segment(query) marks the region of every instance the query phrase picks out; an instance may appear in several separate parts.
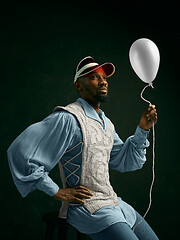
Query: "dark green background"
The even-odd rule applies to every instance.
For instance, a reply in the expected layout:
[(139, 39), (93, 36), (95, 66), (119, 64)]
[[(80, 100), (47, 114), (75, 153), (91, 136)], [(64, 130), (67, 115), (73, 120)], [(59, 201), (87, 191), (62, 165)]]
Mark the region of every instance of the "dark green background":
[[(161, 57), (159, 72), (154, 82), (154, 89), (148, 88), (143, 95), (156, 105), (158, 116), (158, 122), (155, 128), (156, 134), (156, 162), (155, 166), (156, 178), (153, 190), (153, 201), (151, 209), (146, 218), (160, 239), (178, 239), (179, 231), (179, 165), (179, 51), (179, 42), (178, 5), (165, 3), (158, 9), (156, 3), (151, 2), (145, 3), (130, 3), (125, 6), (116, 1), (112, 6), (112, 2), (78, 2), (74, 3), (64, 2), (36, 5), (38, 4), (8, 4), (1, 6), (1, 12), (0, 41), (1, 45), (0, 58), (1, 133), (0, 144), (1, 193), (0, 202), (1, 210), (0, 239), (43, 239), (45, 226), (41, 219), (42, 214), (59, 209), (61, 203), (39, 191), (33, 193), (23, 199), (18, 192), (13, 182), (8, 165), (6, 153), (7, 149), (14, 139), (28, 126), (41, 120), (51, 113), (56, 105), (65, 105), (76, 100), (77, 94), (73, 87), (73, 73), (78, 62), (84, 57), (90, 55), (94, 57), (97, 62), (102, 63), (109, 61), (116, 65), (116, 72), (109, 80), (109, 91), (110, 101), (101, 107), (114, 124), (119, 135), (123, 141), (133, 134), (143, 111), (147, 109), (147, 104), (140, 99), (140, 93), (145, 84), (136, 76), (130, 65), (128, 54), (131, 44), (137, 39), (143, 37), (149, 38), (157, 44)], [(117, 193), (143, 215), (147, 208), (149, 200), (149, 189), (152, 177), (152, 144), (147, 151), (147, 161), (142, 170), (124, 174), (110, 170), (112, 184)], [(61, 186), (57, 165), (50, 174), (54, 181)], [(152, 143), (152, 130), (149, 139)]]

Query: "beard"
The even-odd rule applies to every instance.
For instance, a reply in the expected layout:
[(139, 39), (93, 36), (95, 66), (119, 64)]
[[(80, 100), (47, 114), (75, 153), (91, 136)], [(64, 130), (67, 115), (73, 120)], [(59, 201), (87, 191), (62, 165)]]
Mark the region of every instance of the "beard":
[(102, 103), (104, 103), (108, 101), (109, 99), (108, 95), (96, 95), (95, 99), (99, 102)]

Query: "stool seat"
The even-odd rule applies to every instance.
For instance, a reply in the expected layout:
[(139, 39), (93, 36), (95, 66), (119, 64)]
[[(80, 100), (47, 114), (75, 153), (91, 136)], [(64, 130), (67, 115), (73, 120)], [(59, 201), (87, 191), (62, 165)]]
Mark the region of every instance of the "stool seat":
[(65, 218), (59, 218), (58, 216), (59, 212), (51, 212), (44, 214), (42, 217), (43, 221), (47, 223), (50, 223), (58, 225), (63, 225), (70, 226), (70, 225), (66, 220)]
[[(74, 231), (76, 236), (74, 236), (73, 240), (78, 240), (89, 239), (85, 234), (81, 233), (66, 221), (66, 219), (58, 217), (59, 212), (57, 211), (55, 212), (50, 212), (43, 215), (42, 218), (43, 220), (46, 224), (45, 240), (55, 240), (53, 239), (62, 240), (68, 240), (68, 229), (70, 229)], [(58, 228), (57, 236), (55, 239), (54, 237), (56, 228)]]

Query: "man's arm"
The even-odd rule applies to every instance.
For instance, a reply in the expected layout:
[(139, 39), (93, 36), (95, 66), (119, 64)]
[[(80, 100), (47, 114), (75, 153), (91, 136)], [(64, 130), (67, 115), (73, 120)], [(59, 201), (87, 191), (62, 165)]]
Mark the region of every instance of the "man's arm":
[(149, 145), (149, 141), (147, 140), (149, 132), (149, 130), (152, 126), (154, 121), (155, 124), (157, 121), (157, 115), (156, 110), (154, 105), (152, 106), (150, 105), (147, 111), (145, 111), (142, 115), (139, 126), (137, 128), (134, 135), (130, 137), (124, 142), (120, 139), (117, 133), (114, 134), (114, 145), (112, 150), (109, 164), (110, 168), (114, 169), (121, 172), (133, 171), (142, 168), (142, 167), (146, 160), (146, 149)]
[(51, 178), (48, 175), (49, 171), (56, 165), (63, 155), (64, 153), (71, 143), (75, 131), (74, 126), (73, 118), (66, 112), (59, 112), (50, 115), (42, 121), (34, 124), (30, 126), (19, 135), (11, 145), (8, 150), (8, 160), (13, 179), (16, 186), (23, 197), (27, 196), (31, 192), (37, 189), (41, 190), (48, 194), (48, 195), (53, 196), (58, 192), (59, 188), (57, 184), (53, 182)]

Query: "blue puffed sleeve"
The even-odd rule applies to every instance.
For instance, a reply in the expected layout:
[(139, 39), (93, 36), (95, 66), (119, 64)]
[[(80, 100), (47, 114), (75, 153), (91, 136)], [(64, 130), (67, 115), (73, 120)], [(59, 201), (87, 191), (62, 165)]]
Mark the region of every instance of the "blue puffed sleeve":
[(7, 152), (8, 156), (8, 161), (10, 169), (12, 174), (13, 180), (17, 188), (23, 197), (27, 196), (31, 192), (37, 189), (41, 190), (51, 196), (55, 195), (59, 188), (48, 175), (52, 168), (56, 165), (70, 145), (73, 139), (76, 124), (75, 119), (72, 115), (64, 111), (60, 111), (50, 115), (42, 121), (31, 125), (20, 134), (9, 147)]
[(114, 144), (111, 152), (109, 166), (111, 168), (121, 172), (133, 171), (142, 168), (142, 167), (146, 160), (146, 149), (149, 145), (149, 141), (147, 139), (149, 134), (149, 130), (147, 131), (137, 126), (135, 133), (133, 136), (131, 136), (124, 142), (121, 140), (116, 132), (114, 134)]

